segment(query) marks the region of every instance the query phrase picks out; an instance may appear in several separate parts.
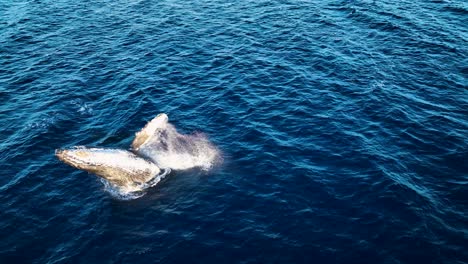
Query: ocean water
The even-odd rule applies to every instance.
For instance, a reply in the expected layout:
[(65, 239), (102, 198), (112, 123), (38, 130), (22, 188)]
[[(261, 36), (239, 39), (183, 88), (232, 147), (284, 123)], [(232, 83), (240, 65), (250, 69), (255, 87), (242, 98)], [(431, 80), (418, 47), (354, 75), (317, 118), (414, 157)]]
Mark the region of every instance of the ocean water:
[[(0, 263), (468, 263), (468, 4), (464, 1), (287, 0), (260, 1), (192, 0), (183, 1), (157, 0), (74, 1), (66, 0), (0, 0)], [(128, 149), (136, 132), (155, 116), (163, 111), (181, 134), (203, 133), (222, 153), (223, 163), (209, 170), (192, 169), (174, 170), (138, 199), (124, 200), (114, 197), (99, 178), (61, 163), (54, 155), (54, 149), (79, 145)]]

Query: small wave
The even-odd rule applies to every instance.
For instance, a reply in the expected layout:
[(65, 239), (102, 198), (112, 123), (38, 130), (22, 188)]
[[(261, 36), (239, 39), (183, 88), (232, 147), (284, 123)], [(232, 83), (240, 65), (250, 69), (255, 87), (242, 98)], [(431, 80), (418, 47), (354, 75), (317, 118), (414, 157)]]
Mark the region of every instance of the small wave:
[(39, 132), (44, 132), (48, 131), (50, 127), (54, 126), (59, 121), (64, 117), (54, 112), (50, 113), (46, 116), (44, 116), (30, 123), (26, 124), (25, 129), (29, 130), (33, 130)]
[(72, 100), (71, 103), (76, 109), (77, 112), (81, 115), (92, 115), (94, 111), (92, 107), (87, 103), (82, 100), (78, 99), (74, 100)]
[(468, 14), (468, 8), (460, 5), (453, 4), (445, 7), (443, 8), (446, 10), (454, 13), (457, 14), (465, 15)]
[(104, 186), (104, 190), (110, 194), (114, 198), (121, 200), (131, 200), (139, 198), (146, 194), (146, 190), (157, 185), (157, 184), (171, 172), (171, 169), (167, 168), (168, 169), (162, 169), (161, 173), (157, 175), (151, 180), (141, 185), (136, 186), (131, 188), (124, 188), (113, 184), (105, 179), (101, 178), (100, 179)]

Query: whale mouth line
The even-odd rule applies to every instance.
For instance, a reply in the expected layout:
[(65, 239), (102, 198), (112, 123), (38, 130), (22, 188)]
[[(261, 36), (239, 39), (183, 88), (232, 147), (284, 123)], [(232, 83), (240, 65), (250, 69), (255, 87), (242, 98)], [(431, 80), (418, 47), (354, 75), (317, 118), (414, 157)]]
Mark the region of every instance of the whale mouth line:
[[(91, 162), (87, 162), (69, 153), (70, 150), (74, 150), (74, 148), (70, 149), (60, 149), (55, 151), (55, 155), (62, 161), (66, 163), (74, 166), (77, 165), (91, 165)], [(98, 163), (94, 163), (93, 166), (100, 166), (104, 164)]]

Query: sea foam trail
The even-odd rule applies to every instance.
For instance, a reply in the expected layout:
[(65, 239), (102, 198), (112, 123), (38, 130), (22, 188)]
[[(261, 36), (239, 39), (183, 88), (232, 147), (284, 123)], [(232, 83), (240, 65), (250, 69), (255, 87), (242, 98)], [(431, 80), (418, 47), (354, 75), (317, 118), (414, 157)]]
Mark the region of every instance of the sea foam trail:
[(172, 124), (167, 123), (162, 126), (157, 128), (148, 140), (138, 151), (138, 153), (150, 159), (154, 162), (161, 168), (169, 168), (175, 170), (185, 170), (193, 168), (199, 168), (203, 170), (208, 171), (222, 160), (220, 152), (216, 146), (209, 141), (205, 134), (199, 133), (188, 135), (179, 134), (176, 129)]

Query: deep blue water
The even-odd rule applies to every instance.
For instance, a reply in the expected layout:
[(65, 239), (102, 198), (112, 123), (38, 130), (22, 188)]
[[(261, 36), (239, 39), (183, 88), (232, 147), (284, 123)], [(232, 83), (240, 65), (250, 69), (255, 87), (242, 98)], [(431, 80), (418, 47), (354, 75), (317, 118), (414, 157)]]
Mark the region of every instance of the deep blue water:
[[(468, 263), (468, 4), (463, 1), (387, 1), (296, 1), (156, 0), (38, 1), (0, 0), (0, 263), (430, 263)], [(56, 148), (80, 145), (128, 149), (135, 133), (160, 111), (167, 113), (172, 123), (183, 133), (204, 132), (223, 153), (223, 164), (208, 172), (198, 170), (174, 171), (144, 196), (134, 200), (122, 201), (108, 194), (97, 177), (60, 163), (53, 154)]]

